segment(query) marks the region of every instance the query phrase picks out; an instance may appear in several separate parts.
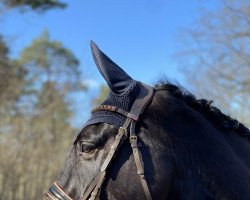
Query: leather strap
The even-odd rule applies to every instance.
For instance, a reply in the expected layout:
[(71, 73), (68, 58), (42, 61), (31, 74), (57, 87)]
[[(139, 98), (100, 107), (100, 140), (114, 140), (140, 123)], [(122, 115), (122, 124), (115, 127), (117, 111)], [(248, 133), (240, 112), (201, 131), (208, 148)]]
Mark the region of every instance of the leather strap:
[(101, 169), (97, 176), (91, 183), (89, 187), (83, 196), (83, 200), (87, 200), (90, 195), (91, 195), (90, 200), (94, 200), (99, 196), (101, 187), (104, 181), (106, 175), (106, 171), (108, 168), (115, 154), (115, 152), (117, 152), (123, 142), (127, 137), (127, 129), (130, 123), (131, 123), (131, 119), (129, 118), (127, 118), (123, 126), (124, 127), (120, 127), (118, 133), (114, 142), (111, 146), (110, 149), (110, 151), (103, 164), (102, 165)]
[(101, 177), (100, 178), (101, 174), (100, 171), (98, 174), (94, 179), (89, 186), (87, 190), (84, 194), (83, 196), (83, 200), (87, 200), (90, 195), (95, 188), (98, 183), (98, 181), (99, 181)]
[(115, 106), (106, 105), (102, 105), (98, 107), (93, 109), (91, 112), (92, 113), (103, 110), (104, 111), (115, 112), (120, 114), (128, 118), (130, 118), (136, 121), (138, 120), (138, 116), (132, 114), (126, 111)]
[(102, 190), (100, 190), (104, 181), (106, 175), (106, 171), (101, 172), (99, 174), (99, 178), (97, 183), (94, 189), (91, 194), (91, 196), (89, 200), (95, 200), (98, 196), (99, 198), (100, 192)]
[(145, 108), (152, 99), (153, 97), (154, 92), (154, 88), (145, 84), (142, 84), (143, 86), (140, 93), (139, 94), (133, 105), (131, 109), (130, 114), (138, 117), (142, 114)]
[(140, 178), (145, 195), (147, 200), (152, 200), (152, 199), (148, 185), (146, 180), (145, 177), (144, 163), (143, 163), (141, 154), (139, 150), (138, 145), (137, 136), (135, 134), (135, 122), (132, 122), (130, 128), (130, 141), (133, 152), (133, 154), (135, 162), (137, 168), (137, 172)]

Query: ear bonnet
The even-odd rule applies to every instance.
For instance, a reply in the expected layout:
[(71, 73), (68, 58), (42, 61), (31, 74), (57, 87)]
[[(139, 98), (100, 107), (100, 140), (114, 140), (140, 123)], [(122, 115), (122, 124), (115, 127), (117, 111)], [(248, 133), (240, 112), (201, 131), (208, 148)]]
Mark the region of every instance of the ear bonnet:
[[(108, 96), (101, 105), (105, 106), (106, 105), (113, 106), (121, 109), (129, 113), (133, 112), (131, 109), (133, 105), (133, 111), (140, 110), (140, 114), (146, 105), (140, 105), (140, 103), (145, 104), (144, 100), (148, 95), (152, 96), (153, 92), (153, 88), (137, 81), (132, 79), (129, 75), (109, 58), (99, 49), (95, 43), (91, 41), (91, 48), (94, 60), (98, 69), (107, 83), (110, 89), (110, 92)], [(125, 123), (126, 117), (116, 112), (112, 112), (107, 110), (101, 110), (93, 112), (89, 120), (85, 123), (84, 127), (89, 125), (98, 123), (103, 122), (115, 125), (118, 127), (120, 127)], [(138, 105), (134, 105), (136, 100)]]

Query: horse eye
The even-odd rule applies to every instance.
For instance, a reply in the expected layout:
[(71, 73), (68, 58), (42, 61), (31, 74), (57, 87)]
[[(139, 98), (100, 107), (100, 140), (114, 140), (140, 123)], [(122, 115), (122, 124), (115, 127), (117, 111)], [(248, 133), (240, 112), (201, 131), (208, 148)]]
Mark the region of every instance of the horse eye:
[(80, 151), (83, 153), (89, 153), (93, 152), (95, 148), (94, 144), (85, 142), (81, 142), (80, 145)]

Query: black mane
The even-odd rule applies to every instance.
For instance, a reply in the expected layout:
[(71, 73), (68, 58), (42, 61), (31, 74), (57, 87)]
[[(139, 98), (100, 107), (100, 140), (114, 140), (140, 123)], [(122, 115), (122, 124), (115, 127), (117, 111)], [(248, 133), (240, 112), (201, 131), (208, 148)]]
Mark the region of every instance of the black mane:
[(231, 118), (231, 117), (224, 114), (217, 108), (211, 105), (214, 101), (209, 101), (205, 99), (196, 99), (196, 97), (188, 91), (185, 89), (179, 86), (177, 86), (169, 82), (164, 81), (159, 83), (155, 85), (156, 91), (165, 90), (166, 90), (170, 93), (175, 97), (183, 101), (193, 109), (198, 112), (202, 114), (205, 118), (214, 124), (218, 129), (226, 131), (234, 131), (250, 140), (250, 131), (246, 126), (235, 119)]

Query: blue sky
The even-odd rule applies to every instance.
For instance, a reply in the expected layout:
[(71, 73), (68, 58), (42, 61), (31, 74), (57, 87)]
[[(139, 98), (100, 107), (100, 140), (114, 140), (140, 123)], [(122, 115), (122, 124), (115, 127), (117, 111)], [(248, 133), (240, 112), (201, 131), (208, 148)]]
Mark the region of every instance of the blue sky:
[[(66, 47), (70, 48), (81, 62), (81, 69), (83, 73), (83, 79), (89, 83), (90, 89), (88, 93), (83, 97), (79, 98), (79, 109), (89, 110), (88, 105), (81, 105), (81, 101), (85, 99), (89, 99), (98, 93), (98, 85), (105, 82), (96, 69), (89, 48), (89, 41), (92, 40), (96, 42), (101, 49), (134, 78), (148, 84), (154, 84), (159, 78), (166, 77), (171, 80), (179, 82), (188, 88), (179, 70), (173, 55), (178, 49), (177, 33), (183, 28), (192, 26), (195, 20), (199, 17), (201, 8), (214, 9), (218, 6), (220, 0), (203, 1), (205, 0), (191, 0), (187, 1), (175, 0), (139, 0), (135, 1), (129, 0), (124, 1), (118, 0), (66, 0), (68, 7), (63, 10), (56, 9), (43, 14), (37, 14), (33, 12), (28, 12), (21, 14), (16, 10), (5, 12), (0, 18), (0, 32), (4, 34), (9, 42), (11, 47), (11, 55), (14, 57), (18, 56), (21, 49), (30, 44), (32, 40), (40, 35), (43, 30), (47, 29), (53, 40), (61, 41)], [(77, 114), (77, 124), (83, 122), (88, 115), (88, 112)]]

